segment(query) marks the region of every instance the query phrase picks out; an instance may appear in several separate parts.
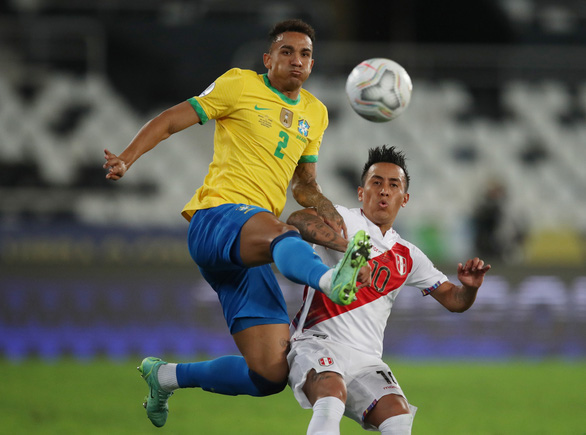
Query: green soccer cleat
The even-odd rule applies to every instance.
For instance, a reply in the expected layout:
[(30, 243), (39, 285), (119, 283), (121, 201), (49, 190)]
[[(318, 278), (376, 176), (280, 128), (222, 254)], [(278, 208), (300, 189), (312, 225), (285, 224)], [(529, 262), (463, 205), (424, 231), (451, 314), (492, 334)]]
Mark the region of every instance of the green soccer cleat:
[(145, 399), (143, 405), (146, 409), (148, 417), (155, 427), (161, 427), (165, 424), (168, 416), (168, 405), (167, 401), (174, 392), (167, 392), (161, 388), (158, 379), (158, 372), (161, 365), (168, 363), (156, 357), (146, 357), (138, 368), (141, 373), (141, 377), (146, 381), (149, 388), (149, 394)]
[(355, 296), (358, 291), (356, 284), (356, 279), (361, 268), (366, 265), (369, 257), (371, 248), (370, 237), (364, 230), (359, 230), (350, 242), (342, 260), (336, 266), (333, 272), (332, 278), (331, 291), (328, 297), (335, 303), (341, 305), (348, 305), (356, 299)]

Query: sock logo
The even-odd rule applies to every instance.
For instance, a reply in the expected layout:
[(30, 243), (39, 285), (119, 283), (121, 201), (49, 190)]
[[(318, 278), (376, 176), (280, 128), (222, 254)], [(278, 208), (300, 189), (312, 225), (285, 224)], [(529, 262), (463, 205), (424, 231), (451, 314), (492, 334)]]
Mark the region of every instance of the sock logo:
[(330, 366), (334, 363), (332, 358), (328, 357), (323, 357), (317, 360), (320, 366), (322, 366), (326, 367)]

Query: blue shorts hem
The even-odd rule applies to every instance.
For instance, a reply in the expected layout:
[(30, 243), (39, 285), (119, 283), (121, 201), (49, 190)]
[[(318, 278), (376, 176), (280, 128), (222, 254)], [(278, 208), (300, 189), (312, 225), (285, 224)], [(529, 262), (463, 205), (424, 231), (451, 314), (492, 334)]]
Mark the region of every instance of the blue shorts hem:
[(269, 318), (247, 317), (237, 318), (233, 320), (230, 330), (230, 334), (234, 334), (250, 327), (259, 325), (274, 324), (289, 324), (289, 319), (285, 320), (280, 318)]

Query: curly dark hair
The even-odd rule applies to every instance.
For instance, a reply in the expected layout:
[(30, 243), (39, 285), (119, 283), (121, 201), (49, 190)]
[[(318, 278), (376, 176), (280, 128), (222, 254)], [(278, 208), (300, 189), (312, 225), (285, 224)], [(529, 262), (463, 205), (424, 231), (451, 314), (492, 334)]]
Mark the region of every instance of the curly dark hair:
[(369, 149), (369, 156), (367, 161), (364, 166), (361, 177), (361, 183), (364, 184), (366, 175), (371, 166), (377, 163), (383, 162), (386, 163), (391, 163), (396, 165), (403, 169), (405, 176), (405, 192), (409, 190), (410, 178), (406, 164), (406, 158), (403, 152), (397, 149), (393, 146), (387, 147), (387, 145), (382, 145), (384, 146)]
[(308, 36), (313, 44), (315, 43), (315, 31), (312, 26), (300, 19), (291, 19), (289, 20), (281, 21), (274, 25), (274, 26), (268, 35), (269, 48), (276, 40), (279, 35), (285, 32), (295, 32), (302, 33)]

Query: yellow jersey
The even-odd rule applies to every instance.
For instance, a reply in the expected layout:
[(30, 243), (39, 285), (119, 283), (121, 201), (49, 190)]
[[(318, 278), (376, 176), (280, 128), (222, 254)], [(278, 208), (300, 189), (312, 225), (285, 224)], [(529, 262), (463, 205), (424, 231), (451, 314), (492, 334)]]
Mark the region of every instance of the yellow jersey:
[(277, 216), (281, 214), (285, 205), (288, 187), (298, 163), (317, 162), (318, 154), (324, 132), (328, 124), (328, 116), (326, 106), (309, 92), (302, 88), (297, 100), (292, 100), (271, 86), (266, 74), (259, 74), (253, 71), (234, 68), (222, 75), (201, 94), (188, 100), (199, 116), (202, 124), (213, 118), (216, 122), (214, 137), (214, 156), (202, 185), (183, 209), (182, 214), (189, 221), (197, 210), (209, 208), (228, 203), (242, 203), (266, 208)]

